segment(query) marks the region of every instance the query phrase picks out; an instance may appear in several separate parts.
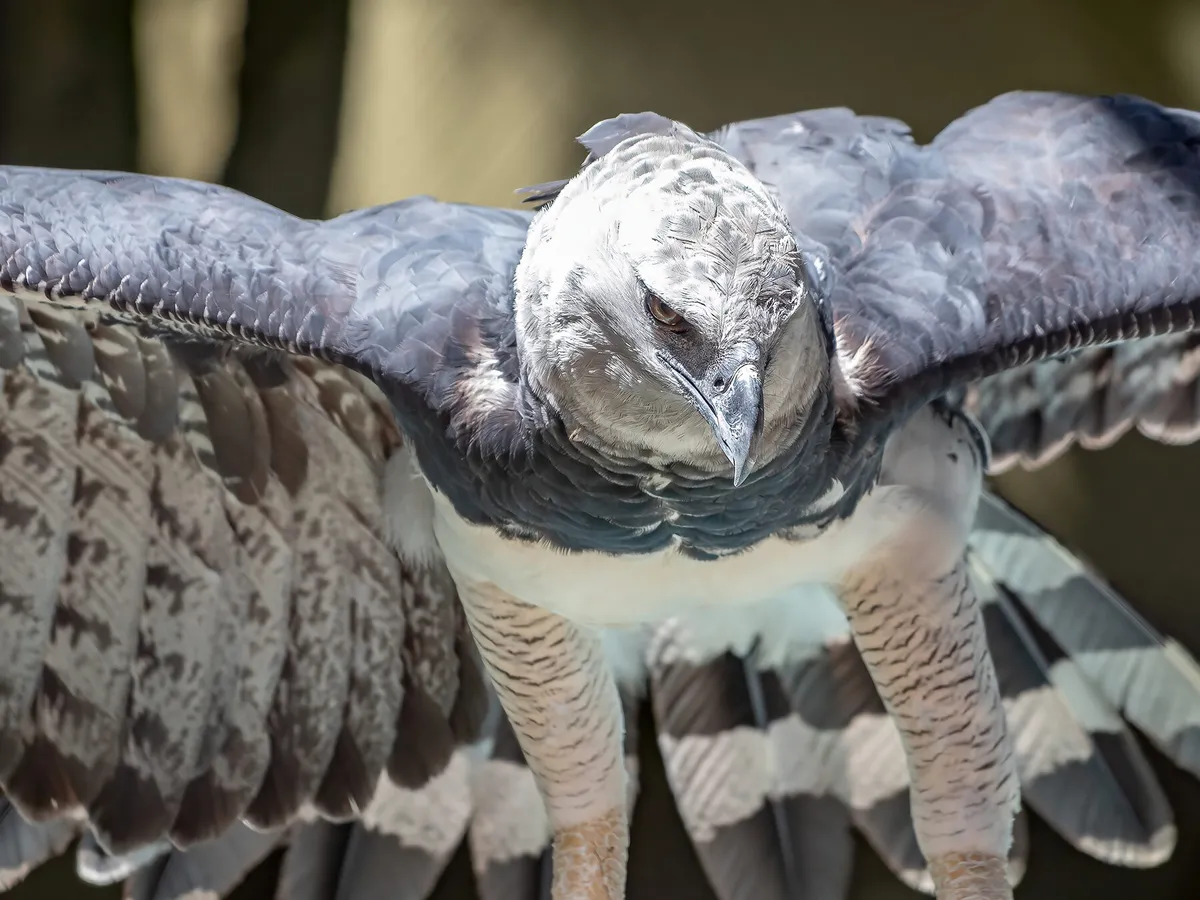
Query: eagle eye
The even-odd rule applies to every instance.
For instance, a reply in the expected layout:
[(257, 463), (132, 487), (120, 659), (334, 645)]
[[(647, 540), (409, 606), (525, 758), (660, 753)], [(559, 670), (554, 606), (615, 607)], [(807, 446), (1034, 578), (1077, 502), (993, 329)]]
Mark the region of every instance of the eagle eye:
[(658, 296), (651, 292), (647, 292), (647, 308), (653, 318), (661, 325), (672, 330), (679, 331), (686, 327), (687, 323), (683, 316), (667, 304)]

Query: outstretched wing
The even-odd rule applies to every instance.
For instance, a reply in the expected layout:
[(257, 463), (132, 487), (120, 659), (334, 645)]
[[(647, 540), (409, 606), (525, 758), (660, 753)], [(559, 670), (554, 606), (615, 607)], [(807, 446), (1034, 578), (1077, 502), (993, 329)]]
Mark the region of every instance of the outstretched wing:
[(325, 222), (301, 220), (226, 187), (186, 180), (120, 173), (0, 167), (0, 289), (30, 300), (69, 305), (98, 305), (126, 320), (147, 321), (158, 328), (217, 341), (262, 345), (340, 362), (435, 393), (436, 366), (450, 336), (449, 318), (454, 305), (499, 303), (510, 295), (509, 283), (530, 217), (526, 213), (444, 203), (423, 196), (353, 212)]
[[(919, 162), (859, 224), (863, 248), (844, 264), (831, 297), (844, 375), (857, 396), (859, 421), (889, 420), (956, 386), (1078, 350), (1193, 329), (1200, 298), (1200, 269), (1193, 263), (1200, 244), (1200, 116), (1129, 96), (1090, 98), (1054, 93), (1014, 93), (1000, 96), (949, 125), (921, 154)], [(1188, 342), (1175, 343), (1176, 362)], [(1109, 422), (1094, 425), (1101, 432), (1114, 426)], [(1071, 385), (1086, 392), (1090, 382)]]
[(963, 401), (988, 434), (992, 449), (990, 472), (998, 473), (1020, 464), (1029, 469), (1048, 464), (1076, 443), (1087, 450), (1107, 448), (1132, 429), (1151, 439), (1168, 444), (1188, 444), (1200, 439), (1200, 333), (1185, 332), (1078, 351), (1065, 357), (1010, 369), (968, 385)]
[(67, 309), (0, 295), (0, 782), (8, 799), (31, 821), (84, 817), (107, 848), (117, 852), (167, 838), (185, 846), (221, 833), (239, 818), (263, 829), (281, 828), (306, 809), (340, 820), (368, 806), (385, 771), (401, 785), (422, 784), (446, 766), (456, 743), (473, 739), (487, 695), (452, 583), (439, 557), (390, 545), (399, 517), (407, 534), (420, 534), (420, 505), (406, 505), (389, 486), (390, 475), (412, 464), (385, 401), (366, 379), (342, 367), (267, 351), (233, 355), (210, 343), (176, 343), (109, 320), (98, 310)]

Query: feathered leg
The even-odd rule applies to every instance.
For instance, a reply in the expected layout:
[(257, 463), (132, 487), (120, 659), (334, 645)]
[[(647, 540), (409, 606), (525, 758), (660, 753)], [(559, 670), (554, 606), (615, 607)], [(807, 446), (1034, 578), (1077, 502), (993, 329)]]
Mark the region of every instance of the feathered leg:
[(553, 900), (624, 900), (628, 845), (628, 824), (621, 707), (616, 684), (598, 635), (559, 616), (520, 601), (492, 587), (482, 585), (460, 591), (467, 616), (500, 699), (543, 796), (553, 833)]
[(965, 560), (966, 535), (976, 508), (986, 449), (965, 417), (945, 409), (926, 409), (886, 450), (880, 488), (859, 508), (878, 529), (874, 547), (844, 573), (837, 587), (857, 644), (882, 699), (899, 728), (910, 771), (912, 814), (919, 845), (928, 862), (938, 900), (1011, 900), (1007, 861), (1020, 794), (1016, 763), (978, 597)]

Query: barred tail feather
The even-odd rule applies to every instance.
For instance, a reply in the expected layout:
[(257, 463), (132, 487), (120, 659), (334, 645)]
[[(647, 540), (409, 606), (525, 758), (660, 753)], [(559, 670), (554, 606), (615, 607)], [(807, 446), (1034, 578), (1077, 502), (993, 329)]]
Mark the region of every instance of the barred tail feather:
[(1030, 619), (1078, 668), (1099, 696), (1179, 766), (1200, 778), (1200, 666), (1182, 646), (1160, 635), (1096, 574), (1019, 512), (994, 497), (984, 497), (971, 538), (971, 548), (1013, 594)]
[(1039, 641), (1032, 627), (1022, 618), (1021, 597), (1008, 590), (974, 553), (971, 567), (982, 599), (989, 640), (1015, 745), (1024, 801), (1074, 847), (1109, 864), (1146, 867), (1163, 863), (1175, 848), (1175, 830), (1171, 808), (1149, 764), (1117, 711), (1095, 690), (1073, 662), (1050, 639)]
[[(789, 709), (779, 681), (771, 672), (763, 673), (729, 651), (714, 655), (696, 647), (685, 623), (675, 619), (657, 630), (648, 652), (651, 700), (657, 723), (658, 741), (668, 779), (685, 826), (712, 887), (722, 900), (740, 900), (802, 897), (817, 900), (840, 900), (848, 889), (853, 849), (845, 807), (821, 789), (826, 780), (820, 755), (811, 756), (794, 743), (788, 729)], [(807, 784), (812, 790), (786, 790), (783, 782)]]

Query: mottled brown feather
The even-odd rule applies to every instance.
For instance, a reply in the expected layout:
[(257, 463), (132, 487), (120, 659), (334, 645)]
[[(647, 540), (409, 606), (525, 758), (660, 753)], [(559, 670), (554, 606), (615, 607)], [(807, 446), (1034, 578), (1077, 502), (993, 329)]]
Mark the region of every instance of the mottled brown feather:
[(236, 355), (198, 342), (174, 343), (88, 311), (38, 307), (31, 315), (17, 298), (0, 296), (0, 784), (30, 822), (86, 814), (104, 850), (118, 853), (167, 838), (185, 847), (221, 834), (242, 820), (258, 826), (286, 826), (307, 810), (335, 819), (361, 815), (385, 768), (403, 769), (405, 783), (416, 788), (442, 772), (456, 745), (478, 734), (488, 696), (471, 643), (467, 642), (454, 586), (439, 559), (404, 566), (385, 538), (382, 479), (401, 438), (385, 399), (366, 379), (325, 363), (270, 354)]
[(0, 553), (5, 577), (0, 581), (0, 698), (0, 780), (13, 798), (28, 814), (36, 815), (40, 803), (39, 790), (27, 777), (14, 781), (11, 776), (29, 744), (37, 737), (32, 706), (52, 628), (58, 591), (67, 564), (67, 541), (75, 483), (77, 395), (59, 381), (35, 325), (13, 299), (4, 298), (7, 326), (17, 325), (25, 349), (19, 365), (5, 372), (0, 430)]

